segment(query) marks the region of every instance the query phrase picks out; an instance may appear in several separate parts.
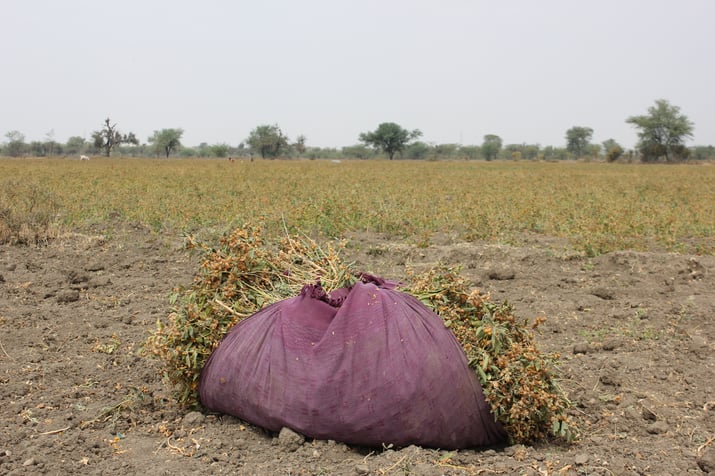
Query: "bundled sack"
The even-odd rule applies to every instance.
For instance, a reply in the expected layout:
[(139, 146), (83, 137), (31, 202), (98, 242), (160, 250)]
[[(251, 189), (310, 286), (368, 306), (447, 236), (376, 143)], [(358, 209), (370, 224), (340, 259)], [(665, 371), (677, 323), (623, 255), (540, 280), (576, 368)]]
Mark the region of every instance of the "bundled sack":
[(210, 410), (230, 414), (272, 431), (287, 427), (315, 439), (332, 439), (355, 445), (374, 446), (393, 444), (397, 446), (416, 445), (448, 449), (493, 445), (506, 439), (506, 433), (492, 415), (479, 383), (455, 337), (439, 317), (415, 298), (394, 289), (395, 284), (375, 277), (366, 277), (352, 287), (325, 293), (319, 285), (306, 285), (298, 296), (272, 304), (234, 326), (211, 355), (200, 374), (199, 393), (201, 403)]

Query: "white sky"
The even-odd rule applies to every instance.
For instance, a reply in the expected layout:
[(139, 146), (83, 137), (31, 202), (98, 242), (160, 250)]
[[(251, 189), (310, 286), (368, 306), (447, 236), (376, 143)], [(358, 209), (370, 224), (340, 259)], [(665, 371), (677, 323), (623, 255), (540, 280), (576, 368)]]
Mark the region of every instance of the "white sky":
[(77, 134), (88, 139), (109, 116), (122, 132), (134, 132), (143, 143), (154, 130), (176, 127), (184, 128), (183, 145), (242, 142), (257, 124), (278, 124), (292, 140), (304, 133), (308, 146), (337, 147), (358, 143), (358, 135), (384, 122), (395, 122), (408, 129), (421, 129), (425, 142), (481, 144), (484, 134), (498, 134), (506, 142), (564, 146), (566, 129), (576, 125), (594, 128), (593, 142), (613, 138), (628, 148), (637, 142), (636, 131), (624, 121), (628, 116), (643, 114), (660, 97), (679, 107), (695, 124), (694, 144), (715, 144), (715, 1), (711, 0), (507, 0), (501, 1), (471, 0), (195, 0), (0, 0), (0, 142), (10, 130), (20, 130), (28, 141), (43, 140), (51, 129), (57, 142)]

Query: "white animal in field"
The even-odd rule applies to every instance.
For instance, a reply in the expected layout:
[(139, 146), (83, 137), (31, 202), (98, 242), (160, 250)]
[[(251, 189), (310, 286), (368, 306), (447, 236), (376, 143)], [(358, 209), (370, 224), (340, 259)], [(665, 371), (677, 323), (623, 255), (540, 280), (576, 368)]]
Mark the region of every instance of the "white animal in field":
[(80, 158), (81, 161), (85, 161), (85, 160), (87, 161), (91, 159), (89, 157), (85, 155), (81, 155)]

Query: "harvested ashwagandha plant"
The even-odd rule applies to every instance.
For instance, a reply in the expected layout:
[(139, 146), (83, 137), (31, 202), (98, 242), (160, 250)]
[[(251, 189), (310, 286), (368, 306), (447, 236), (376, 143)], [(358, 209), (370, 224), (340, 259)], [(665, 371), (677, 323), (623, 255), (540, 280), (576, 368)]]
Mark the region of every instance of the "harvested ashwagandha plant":
[(478, 376), (486, 398), (496, 419), (504, 426), (513, 443), (528, 443), (554, 436), (571, 442), (577, 435), (577, 431), (567, 412), (571, 405), (565, 393), (558, 384), (557, 364), (559, 356), (555, 354), (544, 354), (536, 347), (533, 332), (546, 319), (538, 317), (531, 326), (526, 319), (518, 319), (507, 302), (500, 304), (492, 302), (489, 295), (470, 288), (469, 284), (457, 269), (440, 264), (422, 273), (408, 272), (408, 283), (402, 290), (415, 296), (442, 317), (462, 346), (470, 366)]
[[(319, 282), (326, 292), (352, 286), (361, 274), (339, 256), (344, 243), (320, 245), (308, 237), (287, 234), (277, 243), (269, 244), (264, 241), (260, 227), (247, 224), (224, 236), (215, 247), (189, 240), (189, 245), (200, 250), (203, 260), (191, 286), (175, 290), (171, 297), (172, 310), (166, 323), (160, 319), (146, 346), (147, 353), (164, 361), (165, 377), (173, 385), (178, 403), (197, 407), (200, 372), (212, 352), (232, 326), (266, 306), (297, 295), (305, 285)], [(525, 319), (517, 319), (508, 303), (496, 304), (486, 295), (472, 289), (458, 269), (439, 264), (423, 273), (408, 272), (408, 278), (400, 290), (415, 297), (441, 317), (461, 345), (471, 367), (477, 375), (494, 416), (503, 426), (512, 442), (524, 443), (555, 437), (571, 440), (576, 436), (575, 428), (566, 414), (571, 404), (558, 384), (557, 366), (558, 355), (541, 353), (535, 344), (533, 331), (543, 320), (538, 318), (531, 326)]]
[(200, 373), (207, 359), (229, 329), (238, 322), (270, 304), (297, 295), (306, 283), (314, 283), (319, 280), (326, 291), (349, 286), (355, 282), (350, 266), (343, 262), (333, 245), (320, 246), (308, 237), (286, 235), (277, 246), (270, 247), (264, 242), (260, 227), (247, 224), (223, 237), (215, 248), (189, 239), (189, 247), (198, 248), (203, 255), (203, 260), (191, 286), (177, 289), (171, 294), (170, 301), (173, 307), (167, 322), (157, 319), (156, 328), (145, 345), (147, 353), (164, 361), (166, 379), (172, 384), (179, 403), (191, 406), (198, 405), (197, 391)]

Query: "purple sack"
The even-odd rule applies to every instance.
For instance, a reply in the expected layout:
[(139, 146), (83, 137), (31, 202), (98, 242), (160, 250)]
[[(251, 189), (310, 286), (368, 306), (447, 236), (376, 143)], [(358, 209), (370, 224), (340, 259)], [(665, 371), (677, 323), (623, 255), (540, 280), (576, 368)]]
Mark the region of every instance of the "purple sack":
[(359, 282), (351, 288), (336, 290), (328, 296), (319, 286), (306, 286), (299, 296), (275, 303), (234, 326), (214, 351), (202, 370), (199, 388), (200, 400), (207, 409), (232, 415), (272, 431), (288, 427), (311, 438), (336, 440), (355, 445), (372, 446), (391, 444), (398, 446), (416, 445), (447, 449), (493, 445), (504, 440), (507, 435), (491, 413), (475, 374), (469, 367), (461, 346), (440, 318), (413, 296), (394, 290), (394, 283), (369, 277), (370, 282)]

